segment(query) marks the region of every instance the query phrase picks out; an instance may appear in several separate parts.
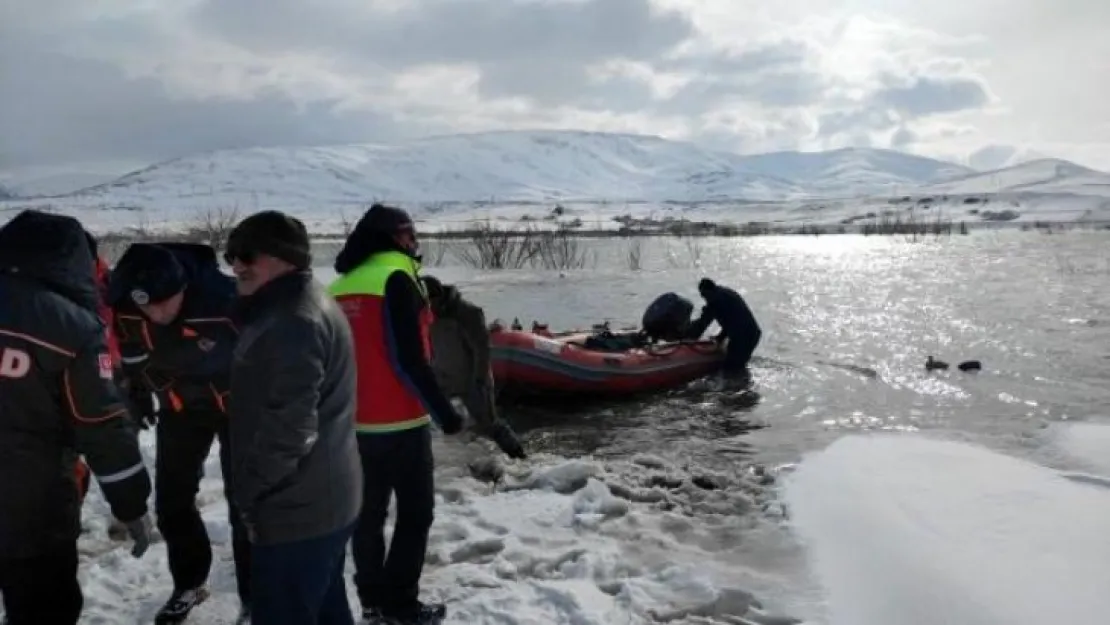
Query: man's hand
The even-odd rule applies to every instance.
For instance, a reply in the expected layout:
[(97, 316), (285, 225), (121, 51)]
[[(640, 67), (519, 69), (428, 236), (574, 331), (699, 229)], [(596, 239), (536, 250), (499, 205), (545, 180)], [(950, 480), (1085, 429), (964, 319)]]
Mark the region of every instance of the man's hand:
[(448, 415), (443, 415), (444, 417), (443, 421), (440, 425), (441, 429), (445, 434), (450, 435), (457, 434), (463, 430), (465, 421), (463, 416), (459, 414), (456, 410), (452, 410)]
[(144, 514), (142, 517), (126, 523), (125, 526), (129, 535), (133, 542), (131, 553), (133, 557), (140, 558), (146, 552), (150, 545), (153, 522), (149, 514)]
[(161, 400), (153, 393), (142, 389), (132, 388), (129, 397), (133, 411), (133, 418), (140, 428), (144, 430), (156, 425), (158, 420), (158, 414), (161, 408)]
[(526, 459), (527, 455), (522, 445), (517, 437), (508, 426), (500, 422), (491, 430), (490, 437), (493, 441), (505, 454), (514, 459)]

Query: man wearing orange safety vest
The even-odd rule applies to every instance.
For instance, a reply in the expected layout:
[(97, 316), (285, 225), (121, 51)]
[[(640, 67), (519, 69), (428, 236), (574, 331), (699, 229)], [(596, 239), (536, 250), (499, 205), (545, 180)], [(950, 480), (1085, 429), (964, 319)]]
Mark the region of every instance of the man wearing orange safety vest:
[[(230, 317), (236, 296), (235, 280), (221, 272), (214, 248), (206, 245), (179, 243), (131, 244), (117, 264), (111, 276), (108, 302), (113, 308), (124, 373), (136, 417), (144, 429), (156, 425), (155, 506), (158, 526), (167, 545), (168, 565), (175, 585), (170, 597), (154, 618), (156, 625), (183, 622), (191, 610), (210, 595), (206, 584), (212, 562), (212, 552), (207, 530), (195, 502), (211, 445), (217, 439), (226, 497), (231, 487), (227, 404), (233, 353), (239, 334)], [(239, 513), (228, 497), (237, 585), (244, 623), (250, 609), (249, 538)]]
[[(352, 542), (356, 584), (365, 619), (371, 623), (415, 625), (441, 622), (446, 612), (444, 605), (419, 602), (419, 585), (434, 508), (433, 462), (429, 425), (433, 420), (447, 435), (461, 431), (464, 422), (439, 387), (430, 365), (432, 312), (418, 274), (420, 268), (415, 228), (409, 216), (401, 209), (375, 204), (361, 218), (338, 255), (334, 267), (339, 276), (329, 289), (348, 317), (354, 338), (358, 374), (357, 429), (364, 474), (364, 502)], [(397, 518), (387, 557), (383, 533), (391, 493), (397, 497)]]

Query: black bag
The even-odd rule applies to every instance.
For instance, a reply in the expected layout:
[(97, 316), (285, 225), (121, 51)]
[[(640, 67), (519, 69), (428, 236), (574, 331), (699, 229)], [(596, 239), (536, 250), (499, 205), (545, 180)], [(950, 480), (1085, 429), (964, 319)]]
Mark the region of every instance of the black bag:
[(653, 339), (664, 340), (680, 340), (689, 324), (694, 307), (690, 301), (672, 292), (668, 292), (661, 295), (649, 305), (643, 316), (642, 323), (643, 332)]

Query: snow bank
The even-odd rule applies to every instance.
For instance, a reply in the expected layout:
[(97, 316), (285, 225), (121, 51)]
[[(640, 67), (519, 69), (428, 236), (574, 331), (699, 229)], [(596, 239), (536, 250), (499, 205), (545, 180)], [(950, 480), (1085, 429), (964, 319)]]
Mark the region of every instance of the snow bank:
[(1052, 446), (1059, 452), (1064, 454), (1084, 469), (1110, 476), (1110, 423), (1100, 422), (1072, 422), (1058, 425), (1050, 430)]
[[(968, 444), (925, 439), (913, 435), (845, 436), (802, 462), (787, 482), (786, 499), (797, 533), (807, 546), (814, 571), (826, 589), (830, 624), (836, 625), (937, 624), (983, 625), (1105, 622), (1110, 610), (1106, 581), (1110, 576), (1110, 539), (1105, 522), (1110, 516), (1110, 495), (1104, 489), (1073, 481), (1050, 469)], [(1104, 431), (1098, 434), (1103, 442), (1110, 440)]]
[[(490, 446), (483, 441), (437, 440), (437, 506), (424, 580), (424, 597), (448, 602), (450, 623), (521, 625), (564, 623), (591, 625), (685, 622), (781, 625), (798, 622), (765, 611), (751, 589), (771, 587), (779, 581), (737, 564), (759, 546), (741, 545), (740, 532), (774, 531), (775, 523), (760, 522), (762, 509), (773, 510), (770, 474), (745, 473), (733, 476), (692, 474), (651, 455), (604, 465), (587, 458), (572, 460), (540, 454), (527, 461), (502, 465), (502, 481), (495, 486), (475, 478), (485, 474), (471, 467), (491, 464)], [(107, 507), (95, 485), (86, 504), (81, 577), (87, 595), (84, 623), (149, 622), (172, 588), (164, 545), (159, 538), (142, 560), (132, 560), (123, 544), (110, 538)], [(229, 623), (238, 610), (217, 451), (214, 446), (198, 500), (215, 547), (215, 561), (210, 581), (214, 597), (195, 611), (190, 623)], [(141, 438), (152, 467), (153, 436), (145, 432)], [(352, 608), (358, 605), (351, 580), (353, 565), (349, 562), (347, 576)]]

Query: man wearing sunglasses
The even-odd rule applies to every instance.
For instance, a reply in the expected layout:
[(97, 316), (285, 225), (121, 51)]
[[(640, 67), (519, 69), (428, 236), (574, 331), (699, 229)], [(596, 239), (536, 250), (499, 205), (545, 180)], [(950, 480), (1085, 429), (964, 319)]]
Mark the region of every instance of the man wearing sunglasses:
[[(229, 426), (226, 406), (230, 380), (231, 358), (238, 334), (230, 318), (235, 297), (235, 282), (221, 271), (214, 249), (207, 245), (181, 243), (133, 244), (123, 254), (111, 275), (108, 294), (121, 351), (124, 376), (141, 427), (156, 425), (155, 503), (158, 525), (167, 545), (168, 565), (175, 585), (170, 597), (155, 616), (156, 624), (180, 623), (210, 595), (206, 583), (213, 562), (209, 535), (195, 502), (212, 443), (217, 440), (226, 496), (232, 479), (229, 461)], [(229, 497), (233, 552), (243, 621), (250, 613), (249, 544), (246, 532)]]
[(229, 407), (231, 425), (232, 493), (250, 533), (252, 545), (253, 618), (256, 623), (314, 623), (340, 625), (353, 623), (343, 578), (346, 549), (362, 504), (362, 473), (355, 436), (356, 363), (350, 328), (338, 305), (312, 276), (309, 237), (302, 222), (278, 211), (263, 211), (244, 219), (230, 234), (225, 257), (235, 273), (240, 300), (236, 314), (242, 331), (234, 356)]
[[(358, 442), (364, 473), (364, 504), (352, 545), (356, 568), (355, 580), (364, 616), (372, 624), (409, 625), (439, 623), (447, 613), (443, 604), (424, 604), (417, 599), (434, 506), (434, 466), (429, 425), (433, 419), (446, 434), (456, 434), (464, 423), (440, 388), (430, 366), (432, 313), (418, 273), (420, 267), (416, 234), (410, 217), (401, 209), (375, 204), (359, 220), (333, 265), (340, 277), (329, 287), (351, 322), (358, 361)], [(391, 493), (397, 498), (397, 518), (387, 557), (383, 534)]]

